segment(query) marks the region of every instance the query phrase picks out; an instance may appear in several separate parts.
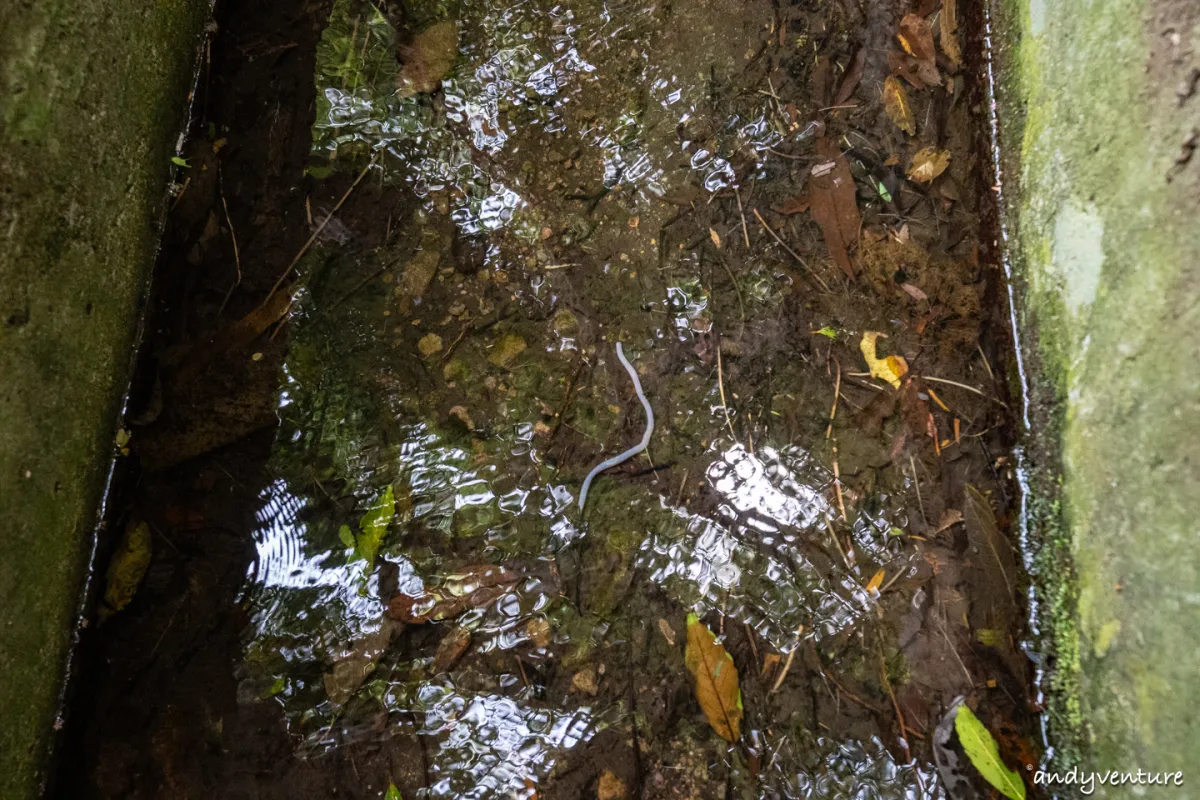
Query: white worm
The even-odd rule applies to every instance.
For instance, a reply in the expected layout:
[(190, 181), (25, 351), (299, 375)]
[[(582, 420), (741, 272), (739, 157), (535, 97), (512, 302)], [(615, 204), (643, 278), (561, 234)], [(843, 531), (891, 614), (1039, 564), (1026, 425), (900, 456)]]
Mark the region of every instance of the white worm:
[(601, 473), (628, 460), (646, 449), (653, 432), (655, 421), (654, 413), (643, 391), (637, 372), (626, 358), (623, 352), (622, 344), (618, 342), (616, 346), (616, 353), (619, 360), (630, 376), (638, 398), (643, 406), (647, 419), (646, 429), (640, 442), (627, 450), (602, 462), (594, 467), (584, 480), (579, 496), (578, 505), (581, 513), (584, 507), (590, 486), (594, 478)]

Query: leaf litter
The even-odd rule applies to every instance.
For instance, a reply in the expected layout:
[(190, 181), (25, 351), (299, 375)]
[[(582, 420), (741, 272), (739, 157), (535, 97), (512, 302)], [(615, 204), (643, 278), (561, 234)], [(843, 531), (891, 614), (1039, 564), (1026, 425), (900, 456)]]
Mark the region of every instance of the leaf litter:
[(862, 222), (856, 199), (855, 183), (848, 162), (833, 142), (823, 137), (817, 144), (818, 161), (813, 165), (808, 184), (809, 210), (820, 227), (830, 256), (850, 279), (854, 279), (856, 271), (849, 253), (856, 247)]
[(713, 729), (725, 740), (735, 743), (740, 737), (740, 726), (743, 713), (742, 699), (736, 666), (723, 645), (694, 612), (687, 617), (687, 641), (685, 651), (685, 663), (695, 682), (695, 693), (700, 706)]

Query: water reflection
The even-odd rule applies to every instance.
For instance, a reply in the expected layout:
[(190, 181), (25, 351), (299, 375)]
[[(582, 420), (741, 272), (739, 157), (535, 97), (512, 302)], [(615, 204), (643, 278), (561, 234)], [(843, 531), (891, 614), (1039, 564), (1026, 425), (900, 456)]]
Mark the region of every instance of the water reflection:
[[(858, 570), (896, 557), (888, 532), (904, 522), (885, 493), (861, 503), (845, 553), (828, 536), (833, 480), (824, 458), (796, 442), (795, 432), (769, 414), (756, 427), (757, 446), (729, 440), (711, 363), (718, 304), (713, 265), (679, 241), (655, 263), (672, 193), (683, 193), (672, 209), (702, 204), (738, 181), (771, 178), (770, 153), (785, 137), (766, 113), (771, 98), (736, 88), (751, 26), (729, 27), (722, 3), (689, 2), (668, 14), (653, 4), (586, 0), (555, 4), (515, 0), (412, 4), (414, 19), (459, 21), (459, 55), (436, 96), (396, 92), (397, 33), (366, 0), (338, 0), (319, 52), (313, 174), (319, 176), (379, 153), (380, 185), (422, 208), (396, 225), (438, 256), (426, 270), (409, 269), (418, 257), (386, 246), (355, 257), (354, 268), (405, 276), (382, 287), (364, 283), (343, 262), (331, 269), (333, 290), (306, 290), (292, 335), (272, 484), (265, 493), (247, 598), (253, 612), (244, 696), (275, 698), (309, 748), (322, 749), (400, 729), (430, 740), (429, 797), (533, 797), (557, 763), (608, 726), (635, 737), (626, 687), (577, 691), (570, 673), (612, 647), (629, 647), (645, 618), (712, 611), (748, 625), (773, 651), (790, 654), (802, 640), (821, 644), (863, 624), (878, 608)], [(791, 730), (777, 736), (763, 757), (786, 797), (911, 797), (910, 768), (897, 765), (878, 741), (823, 742), (814, 750)], [(645, 459), (606, 476), (586, 522), (573, 511), (579, 480), (600, 453), (624, 449), (635, 407), (609, 352), (614, 336), (637, 345), (649, 396), (666, 418)], [(778, 266), (755, 252), (743, 267), (742, 328), (770, 319), (779, 305)], [(732, 750), (686, 720), (672, 719), (663, 736), (691, 737), (717, 761), (732, 763)], [(679, 642), (650, 665), (684, 686)], [(764, 373), (787, 374), (792, 355), (763, 345)], [(479, 242), (481, 261), (464, 266), (451, 252), (451, 240)], [(487, 570), (504, 570), (503, 582), (480, 583)], [(336, 301), (336, 319), (321, 316)]]

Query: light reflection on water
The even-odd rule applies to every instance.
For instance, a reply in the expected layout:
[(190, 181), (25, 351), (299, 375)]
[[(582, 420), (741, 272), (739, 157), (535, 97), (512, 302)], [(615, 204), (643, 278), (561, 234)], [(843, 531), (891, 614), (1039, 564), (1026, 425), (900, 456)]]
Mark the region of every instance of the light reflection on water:
[[(583, 544), (601, 551), (618, 532), (634, 540), (630, 564), (678, 605), (677, 613), (718, 611), (752, 628), (778, 652), (792, 652), (802, 640), (819, 643), (857, 626), (875, 610), (857, 569), (893, 557), (886, 531), (897, 524), (885, 495), (855, 521), (846, 565), (828, 541), (832, 476), (820, 459), (768, 418), (756, 449), (725, 438), (726, 417), (706, 365), (694, 357), (671, 375), (654, 375), (657, 352), (673, 340), (695, 356), (716, 315), (711, 280), (695, 252), (673, 253), (661, 288), (632, 281), (620, 255), (576, 266), (580, 275), (611, 281), (596, 300), (607, 315), (608, 330), (526, 333), (520, 364), (489, 368), (486, 349), (475, 354), (479, 372), (461, 379), (471, 414), (492, 424), (467, 431), (451, 430), (429, 387), (445, 363), (381, 345), (377, 330), (397, 327), (367, 291), (340, 308), (337, 328), (297, 321), (280, 409), (284, 424), (273, 465), (278, 475), (263, 496), (255, 566), (247, 582), (253, 621), (247, 653), (253, 697), (274, 696), (309, 747), (320, 749), (379, 734), (360, 719), (376, 710), (432, 742), (429, 797), (532, 797), (558, 760), (608, 726), (628, 725), (628, 710), (614, 697), (541, 694), (515, 666), (585, 658), (607, 635), (645, 614), (641, 597), (589, 618), (557, 580), (558, 561)], [(750, 92), (724, 98), (714, 113), (710, 86), (697, 76), (709, 57), (737, 67), (745, 48), (724, 39), (722, 3), (681, 3), (683, 18), (667, 22), (650, 4), (588, 0), (558, 4), (511, 0), (454, 4), (461, 27), (459, 60), (435, 100), (395, 94), (395, 33), (378, 12), (361, 0), (340, 0), (323, 47), (343, 64), (362, 62), (359, 72), (320, 74), (314, 153), (351, 159), (363, 145), (387, 152), (385, 181), (407, 186), (429, 214), (448, 216), (458, 234), (486, 241), (486, 269), (504, 269), (521, 323), (567, 308), (568, 273), (530, 274), (528, 245), (547, 227), (601, 230), (579, 248), (585, 259), (611, 227), (631, 236), (640, 210), (676, 189), (701, 187), (709, 195), (735, 185), (734, 158), (751, 163), (741, 177), (769, 179), (768, 152), (784, 139), (768, 120), (765, 99)], [(649, 451), (678, 440), (677, 464), (704, 488), (686, 503), (619, 469), (602, 479), (586, 523), (573, 509), (584, 466), (558, 467), (549, 427), (576, 358), (592, 364), (572, 402), (592, 428), (561, 432), (579, 447), (619, 452), (630, 422), (614, 401), (631, 399), (604, 336), (619, 335), (637, 355), (653, 403), (670, 403), (672, 414)], [(815, 755), (789, 733), (773, 744), (767, 769), (788, 797), (914, 797), (909, 775), (878, 742), (820, 742), (820, 770), (802, 771)], [(404, 628), (385, 615), (389, 595), (448, 591), (470, 565), (506, 565), (523, 575), (510, 589), (452, 619), (471, 636), (469, 661), (437, 673), (432, 647), (413, 644), (450, 630), (448, 621)], [(338, 536), (340, 529), (358, 530), (370, 505), (390, 486), (396, 503), (371, 564)], [(623, 187), (630, 218), (591, 220), (582, 201), (561, 199), (586, 166), (596, 193)], [(776, 312), (771, 263), (748, 256), (747, 274), (768, 276), (761, 291), (747, 285), (747, 322)], [(362, 677), (335, 703), (328, 676), (354, 657)], [(423, 296), (413, 303), (426, 325), (449, 310)], [(545, 143), (568, 141), (557, 168), (542, 163)], [(534, 620), (554, 629), (547, 643), (529, 634)], [(498, 672), (481, 667), (496, 653), (510, 659)], [(680, 376), (686, 389), (668, 397), (668, 380)], [(521, 382), (534, 371), (551, 377), (541, 384)], [(699, 40), (677, 36), (695, 21)], [(454, 355), (470, 360), (470, 339)], [(333, 40), (359, 35), (353, 49)], [(328, 302), (314, 291), (305, 303)], [(338, 350), (321, 337), (341, 337)]]

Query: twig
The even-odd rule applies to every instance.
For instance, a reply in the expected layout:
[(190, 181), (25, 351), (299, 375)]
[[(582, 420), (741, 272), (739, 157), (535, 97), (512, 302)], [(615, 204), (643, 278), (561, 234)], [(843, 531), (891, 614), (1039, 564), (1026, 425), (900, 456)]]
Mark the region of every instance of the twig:
[(747, 250), (751, 248), (745, 216), (742, 203), (740, 197), (740, 193), (736, 184), (735, 183), (734, 189), (740, 216), (744, 240)]
[(992, 397), (981, 390), (974, 387), (951, 380), (938, 378), (925, 375), (921, 376), (924, 380), (954, 386), (969, 391), (998, 404), (1007, 409), (1007, 404), (1000, 400)]
[(884, 709), (854, 694), (843, 687), (833, 676), (828, 674), (822, 668), (821, 673), (824, 678), (833, 683), (839, 693), (844, 695), (857, 704), (877, 714), (882, 714)]
[(755, 642), (753, 632), (748, 622), (744, 622), (745, 631), (751, 648), (755, 664), (759, 664), (759, 654)]
[(848, 520), (845, 508), (842, 489), (841, 487), (840, 470), (838, 460), (838, 450), (835, 443), (832, 449), (833, 455), (832, 465), (834, 471), (836, 496), (840, 512), (843, 520)]
[(847, 568), (851, 575), (856, 574), (853, 568), (845, 551), (842, 547), (837, 535), (828, 516), (824, 516), (824, 521), (833, 541)]
[(840, 362), (835, 358), (835, 363), (837, 368), (835, 386), (834, 398), (826, 433), (826, 440), (831, 437), (833, 423), (835, 419), (838, 406), (838, 399), (840, 394), (841, 374)]
[(789, 654), (781, 671), (768, 694), (773, 694), (778, 691), (787, 675), (794, 660), (796, 652), (800, 649), (801, 645), (799, 638), (803, 633), (804, 629), (803, 623), (797, 629), (796, 635), (797, 639), (796, 645)]
[(732, 424), (726, 401), (723, 383), (723, 371), (720, 344), (718, 341), (717, 348), (718, 384), (720, 397), (722, 406), (730, 432), (736, 443), (737, 439)]
[(266, 306), (284, 281), (307, 252), (327, 224), (339, 210), (370, 169), (377, 161), (382, 151), (377, 151), (355, 180), (300, 249), (274, 284), (271, 290), (259, 307)]
[(910, 465), (912, 473), (919, 506), (923, 521), (928, 529), (929, 523), (926, 516), (919, 486), (919, 480), (915, 466), (915, 460), (910, 452)]
[(739, 284), (723, 258), (718, 259), (733, 285), (738, 299), (739, 305), (740, 318), (739, 341), (744, 336), (745, 324), (745, 308), (743, 296)]
[(765, 230), (799, 263), (803, 266), (822, 287), (827, 292), (831, 291), (829, 287), (823, 279), (808, 266), (806, 262), (779, 237), (775, 232), (766, 222), (756, 208), (752, 210), (755, 216)]

